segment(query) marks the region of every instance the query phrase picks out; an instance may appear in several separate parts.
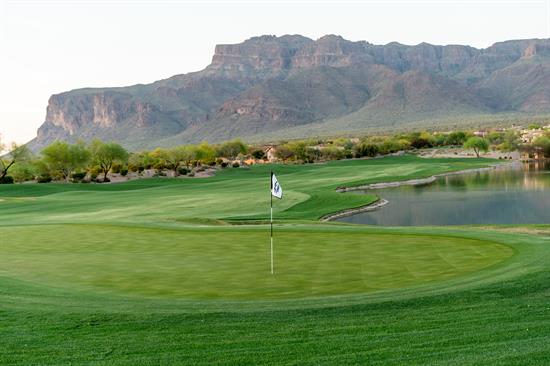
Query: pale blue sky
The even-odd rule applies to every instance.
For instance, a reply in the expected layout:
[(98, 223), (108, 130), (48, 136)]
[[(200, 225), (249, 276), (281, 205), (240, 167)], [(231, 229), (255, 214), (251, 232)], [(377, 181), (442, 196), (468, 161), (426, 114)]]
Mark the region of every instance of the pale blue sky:
[(337, 34), (351, 40), (365, 40), (372, 43), (381, 44), (397, 41), (406, 44), (417, 44), (423, 41), (436, 44), (466, 44), (478, 47), (486, 47), (497, 41), (526, 38), (548, 38), (550, 33), (549, 8), (550, 0), (504, 1), (329, 1), (180, 1), (172, 0), (148, 1), (100, 0), (77, 1), (47, 0), (21, 1), (0, 0), (0, 133), (5, 141), (25, 142), (35, 136), (36, 130), (44, 120), (47, 101), (51, 94), (82, 87), (97, 86), (120, 86), (150, 82), (173, 75), (202, 69), (209, 63), (216, 43), (238, 43), (252, 36), (264, 34), (301, 34), (315, 39), (327, 34)]

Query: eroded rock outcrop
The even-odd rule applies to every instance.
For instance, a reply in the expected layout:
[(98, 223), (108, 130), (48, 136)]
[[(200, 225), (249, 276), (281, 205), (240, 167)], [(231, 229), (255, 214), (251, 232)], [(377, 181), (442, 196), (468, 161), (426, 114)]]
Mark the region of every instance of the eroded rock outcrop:
[(488, 114), (513, 111), (521, 113), (550, 113), (550, 40), (524, 40), (500, 42), (483, 50), (459, 45), (438, 46), (425, 43), (409, 46), (393, 42), (386, 45), (374, 45), (364, 41), (354, 42), (335, 35), (328, 35), (316, 40), (297, 35), (253, 37), (239, 44), (216, 46), (212, 62), (203, 71), (175, 76), (151, 84), (117, 88), (82, 89), (54, 95), (49, 100), (45, 121), (31, 145), (36, 150), (58, 138), (71, 140), (94, 138), (115, 139), (132, 148), (149, 147), (159, 143), (168, 144), (195, 142), (205, 139), (215, 141), (318, 122), (333, 118), (344, 118), (339, 131), (368, 127), (376, 118), (378, 126), (389, 120), (394, 128), (402, 121), (420, 120), (426, 118), (448, 117), (454, 113)]

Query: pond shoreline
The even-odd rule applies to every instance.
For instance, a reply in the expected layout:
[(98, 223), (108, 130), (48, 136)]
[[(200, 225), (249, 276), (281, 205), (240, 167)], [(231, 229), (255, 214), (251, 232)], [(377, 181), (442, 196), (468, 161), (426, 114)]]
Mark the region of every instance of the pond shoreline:
[[(422, 178), (390, 182), (374, 183), (363, 185), (337, 188), (335, 191), (341, 193), (362, 190), (387, 188), (396, 187), (407, 185), (418, 186), (432, 184), (437, 178), (447, 176), (479, 172), (497, 169), (503, 167), (508, 167), (519, 164), (516, 161), (511, 163), (501, 164), (494, 164), (483, 168), (467, 169), (458, 171), (436, 174), (426, 178)], [(320, 221), (332, 221), (344, 217), (351, 216), (356, 214), (375, 210), (389, 203), (390, 202), (382, 198), (380, 198), (372, 203), (360, 207), (347, 209), (325, 215), (320, 218)]]

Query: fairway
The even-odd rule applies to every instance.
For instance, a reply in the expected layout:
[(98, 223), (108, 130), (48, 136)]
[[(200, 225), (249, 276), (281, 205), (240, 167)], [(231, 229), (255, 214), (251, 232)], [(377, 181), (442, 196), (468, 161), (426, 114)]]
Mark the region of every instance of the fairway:
[(513, 251), (509, 247), (485, 241), (441, 236), (358, 233), (326, 230), (322, 232), (300, 232), (283, 230), (276, 233), (276, 275), (272, 276), (268, 270), (267, 236), (265, 230), (168, 230), (106, 226), (73, 225), (14, 226), (2, 232), (13, 240), (0, 245), (0, 268), (10, 276), (40, 285), (149, 296), (162, 296), (189, 299), (267, 299), (312, 297), (329, 295), (358, 294), (380, 290), (413, 286), (463, 275), (493, 265), (512, 255)]
[[(376, 196), (336, 193), (336, 187), (418, 178), (463, 169), (483, 167), (495, 161), (479, 159), (425, 159), (407, 156), (379, 159), (344, 161), (298, 166), (255, 166), (248, 169), (226, 169), (207, 179), (145, 179), (116, 184), (50, 184), (0, 185), (0, 365), (255, 365), (260, 364), (317, 365), (321, 364), (416, 365), (549, 365), (550, 328), (548, 298), (550, 291), (550, 243), (548, 226), (499, 228), (457, 227), (425, 227), (389, 228), (318, 222), (322, 215), (375, 202)], [(285, 192), (285, 199), (275, 202), (275, 275), (269, 274), (269, 171), (273, 168)]]

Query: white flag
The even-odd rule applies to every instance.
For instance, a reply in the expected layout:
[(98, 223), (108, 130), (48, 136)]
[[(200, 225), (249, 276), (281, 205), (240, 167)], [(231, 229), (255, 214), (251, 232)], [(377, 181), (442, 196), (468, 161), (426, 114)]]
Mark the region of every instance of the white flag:
[(271, 192), (272, 196), (282, 199), (283, 193), (282, 187), (280, 185), (276, 177), (272, 172), (271, 175)]

